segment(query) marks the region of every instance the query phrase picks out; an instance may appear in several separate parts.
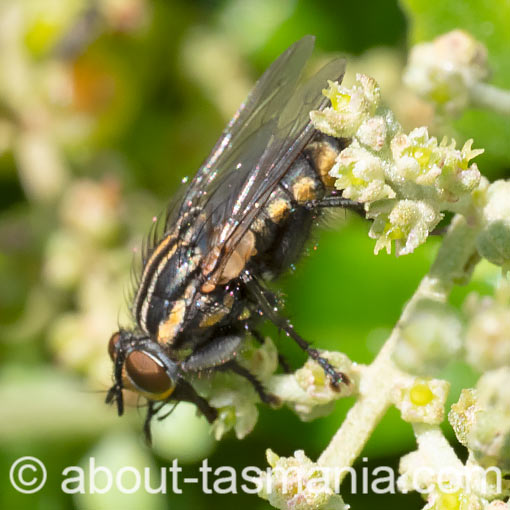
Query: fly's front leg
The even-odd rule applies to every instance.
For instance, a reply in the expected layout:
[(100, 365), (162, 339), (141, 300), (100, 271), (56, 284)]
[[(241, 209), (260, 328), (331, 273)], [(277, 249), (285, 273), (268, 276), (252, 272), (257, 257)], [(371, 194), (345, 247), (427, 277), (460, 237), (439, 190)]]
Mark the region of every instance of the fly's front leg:
[(151, 422), (154, 417), (161, 409), (165, 403), (150, 401), (148, 401), (146, 417), (144, 423), (143, 429), (146, 442), (149, 447), (152, 443)]
[(181, 365), (182, 370), (186, 372), (196, 372), (213, 369), (225, 371), (231, 371), (247, 379), (252, 385), (262, 401), (269, 404), (274, 404), (279, 403), (279, 399), (265, 391), (264, 387), (251, 372), (237, 363), (235, 359), (238, 353), (245, 336), (233, 334), (226, 336), (216, 337), (190, 355)]
[(248, 290), (257, 301), (264, 315), (280, 329), (284, 331), (289, 336), (314, 360), (321, 366), (330, 379), (331, 383), (334, 388), (338, 388), (341, 383), (349, 384), (349, 379), (345, 374), (337, 371), (326, 359), (322, 357), (317, 349), (311, 347), (309, 343), (296, 333), (292, 325), (288, 320), (281, 317), (276, 313), (267, 298), (265, 289), (258, 283), (248, 271), (244, 271), (243, 280)]
[(210, 406), (208, 402), (196, 392), (192, 386), (187, 381), (180, 379), (177, 386), (172, 395), (172, 398), (178, 401), (186, 401), (192, 403), (197, 407), (207, 420), (211, 425), (217, 417), (218, 413), (214, 407)]
[[(218, 416), (217, 410), (211, 406), (204, 398), (199, 395), (189, 383), (182, 379), (180, 379), (172, 395), (168, 400), (160, 401), (148, 401), (147, 412), (143, 428), (146, 442), (150, 447), (152, 443), (151, 423), (153, 418), (157, 417), (159, 421), (166, 419), (173, 411), (180, 401), (185, 401), (194, 404), (204, 416), (211, 425)], [(160, 411), (173, 400), (175, 401), (170, 411), (161, 416), (157, 416)]]
[(224, 364), (228, 361), (235, 358), (239, 350), (244, 339), (244, 335), (233, 334), (214, 338), (201, 347), (198, 348), (181, 363), (181, 369), (185, 372), (198, 372), (204, 370), (211, 369)]

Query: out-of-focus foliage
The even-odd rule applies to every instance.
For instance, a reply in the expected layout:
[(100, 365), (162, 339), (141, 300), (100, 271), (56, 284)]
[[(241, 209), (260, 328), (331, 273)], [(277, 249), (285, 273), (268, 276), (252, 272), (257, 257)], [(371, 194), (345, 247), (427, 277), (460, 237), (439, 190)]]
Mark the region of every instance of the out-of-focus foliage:
[[(410, 44), (431, 40), (440, 35), (456, 28), (462, 28), (484, 44), (488, 49), (489, 65), (492, 72), (491, 83), (506, 89), (510, 81), (510, 35), (508, 29), (510, 25), (510, 5), (506, 2), (486, 2), (482, 0), (463, 2), (456, 0), (402, 0), (402, 4), (408, 11), (411, 19), (409, 38)], [(485, 152), (479, 161), (485, 172), (493, 175), (504, 176), (510, 162), (507, 141), (510, 137), (510, 123), (508, 119), (487, 111), (469, 110), (450, 127), (457, 133), (456, 137), (474, 138), (478, 145), (485, 148)], [(497, 132), (498, 136), (493, 135)]]
[[(114, 409), (103, 405), (104, 393), (111, 382), (111, 364), (105, 349), (110, 333), (129, 320), (124, 295), (129, 293), (129, 272), (133, 254), (183, 177), (192, 175), (258, 75), (281, 51), (308, 32), (318, 37), (314, 66), (338, 52), (351, 54), (347, 84), (357, 69), (374, 76), (381, 85), (382, 99), (390, 105), (406, 128), (432, 123), (432, 109), (400, 84), (400, 75), (405, 61), (407, 24), (402, 8), (394, 0), (361, 2), (225, 0), (221, 2), (172, 0), (47, 0), (4, 0), (0, 5), (0, 444), (0, 507), (5, 508), (99, 509), (238, 508), (242, 503), (266, 508), (266, 504), (249, 495), (205, 495), (195, 486), (184, 486), (183, 494), (138, 498), (112, 494), (70, 498), (59, 489), (63, 467), (86, 464), (91, 455), (104, 465), (167, 466), (177, 457), (185, 467), (182, 476), (196, 476), (200, 460), (207, 455), (211, 466), (232, 465), (240, 472), (245, 465), (265, 466), (264, 450), (269, 447), (285, 456), (300, 447), (314, 459), (341, 423), (350, 401), (339, 402), (333, 415), (305, 424), (287, 410), (274, 411), (260, 406), (261, 417), (254, 432), (241, 442), (232, 436), (216, 444), (207, 424), (184, 404), (154, 430), (155, 446), (152, 451), (143, 444), (140, 432), (144, 409), (137, 410), (135, 400), (124, 419), (117, 419)], [(341, 216), (327, 219), (327, 228), (319, 233), (298, 268), (279, 282), (296, 329), (320, 348), (344, 351), (360, 364), (372, 360), (430, 262), (436, 245), (433, 239), (410, 256), (398, 259), (384, 255), (374, 256), (366, 222)], [(404, 0), (414, 42), (454, 28), (466, 28), (488, 46), (496, 84), (510, 84), (509, 47), (504, 6), (490, 10), (481, 2), (425, 2)], [(507, 139), (510, 123), (485, 112), (469, 112), (454, 123), (460, 144), (470, 137), (487, 150), (479, 160), (480, 171), (489, 177), (508, 174)], [(374, 434), (365, 452), (373, 464), (389, 463), (413, 444), (412, 430), (392, 410)], [(49, 482), (43, 491), (32, 496), (16, 494), (5, 475), (14, 459), (23, 455), (35, 455), (46, 462)], [(475, 376), (467, 366), (448, 366), (452, 403)], [(304, 361), (303, 354), (269, 326), (266, 331), (296, 367)], [(349, 500), (355, 507), (395, 505), (395, 499), (378, 496), (350, 496)], [(470, 288), (487, 292), (496, 271), (484, 264)], [(417, 500), (402, 496), (404, 505), (419, 507)], [(468, 290), (455, 293), (457, 305)], [(452, 125), (434, 127), (448, 133)]]

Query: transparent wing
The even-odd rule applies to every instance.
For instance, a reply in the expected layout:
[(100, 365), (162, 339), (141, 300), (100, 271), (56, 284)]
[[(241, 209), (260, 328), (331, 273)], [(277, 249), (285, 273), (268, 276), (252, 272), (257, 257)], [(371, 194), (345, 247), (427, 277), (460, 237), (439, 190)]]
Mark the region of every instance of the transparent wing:
[[(315, 40), (313, 36), (305, 36), (287, 49), (263, 74), (227, 126), (203, 165), (199, 169), (182, 196), (178, 203), (178, 207), (174, 207), (169, 215), (167, 223), (169, 227), (174, 226), (177, 218), (182, 218), (183, 213), (207, 199), (211, 192), (208, 188), (218, 188), (218, 183), (225, 179), (225, 174), (231, 173), (237, 166), (236, 160), (247, 159), (248, 153), (242, 158), (241, 149), (246, 150), (249, 141), (252, 146), (249, 151), (251, 158), (256, 159), (254, 152), (260, 153), (265, 147), (261, 132), (254, 138), (252, 137), (266, 124), (271, 123), (271, 119), (277, 116), (294, 89), (304, 66), (312, 52)], [(262, 130), (269, 137), (268, 126)], [(244, 167), (241, 173), (247, 172), (248, 168)], [(253, 146), (256, 140), (257, 145)]]
[(218, 273), (236, 247), (277, 184), (311, 138), (313, 131), (309, 118), (309, 112), (314, 109), (321, 109), (329, 102), (321, 95), (328, 79), (342, 79), (345, 66), (344, 60), (333, 60), (303, 85), (297, 86), (303, 68), (313, 49), (314, 37), (306, 36), (288, 49), (268, 68), (224, 131), (205, 164), (201, 167), (167, 221), (167, 229), (184, 229), (190, 234), (185, 239), (192, 245), (199, 245), (206, 254), (214, 248), (217, 258), (208, 261), (207, 274)]
[[(279, 182), (310, 140), (314, 130), (309, 118), (309, 111), (324, 108), (329, 101), (322, 95), (322, 90), (326, 85), (328, 79), (339, 80), (344, 76), (345, 60), (334, 60), (324, 67), (308, 81), (298, 87), (274, 121), (261, 126), (261, 132), (254, 135), (257, 141), (265, 140), (266, 145), (263, 151), (259, 152), (254, 160), (248, 147), (240, 150), (241, 157), (237, 164), (239, 169), (245, 168), (245, 172), (228, 172), (218, 181), (221, 185), (216, 192), (218, 201), (211, 197), (209, 204), (214, 206), (209, 212), (214, 222), (211, 226), (222, 225), (220, 234), (214, 237), (214, 247), (222, 253), (216, 265), (210, 272), (218, 272), (228, 260), (230, 254), (235, 248)], [(219, 200), (219, 189), (223, 195), (227, 190), (230, 197)]]

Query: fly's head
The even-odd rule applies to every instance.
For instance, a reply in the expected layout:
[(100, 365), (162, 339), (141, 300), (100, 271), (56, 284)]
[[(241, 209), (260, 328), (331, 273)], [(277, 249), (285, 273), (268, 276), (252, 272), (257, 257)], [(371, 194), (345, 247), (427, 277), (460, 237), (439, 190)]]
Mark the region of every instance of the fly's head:
[(145, 335), (138, 334), (132, 331), (121, 329), (113, 334), (109, 341), (108, 350), (114, 365), (114, 383), (108, 392), (106, 399), (107, 404), (116, 402), (119, 416), (123, 414), (124, 407), (122, 390), (126, 389), (137, 392), (151, 401), (163, 401), (168, 399), (176, 388), (179, 376), (179, 367), (164, 351), (162, 346)]

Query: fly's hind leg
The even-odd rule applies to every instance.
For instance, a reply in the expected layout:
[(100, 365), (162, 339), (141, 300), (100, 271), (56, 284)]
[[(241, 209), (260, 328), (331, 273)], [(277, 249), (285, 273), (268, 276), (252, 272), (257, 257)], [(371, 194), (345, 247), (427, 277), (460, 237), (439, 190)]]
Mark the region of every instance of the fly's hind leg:
[(256, 300), (265, 316), (276, 326), (283, 331), (295, 341), (314, 360), (321, 366), (330, 379), (332, 385), (335, 389), (339, 388), (340, 383), (349, 384), (349, 379), (346, 374), (337, 371), (326, 359), (322, 357), (317, 349), (311, 347), (309, 343), (296, 333), (293, 327), (288, 320), (281, 317), (276, 313), (267, 298), (265, 290), (247, 270), (243, 275), (243, 280), (248, 290)]
[(313, 210), (319, 208), (321, 209), (326, 208), (342, 208), (350, 210), (358, 214), (364, 218), (366, 217), (366, 212), (364, 208), (364, 204), (359, 202), (354, 201), (343, 197), (339, 195), (332, 194), (332, 195), (324, 197), (320, 199), (307, 201), (304, 205), (308, 209)]

